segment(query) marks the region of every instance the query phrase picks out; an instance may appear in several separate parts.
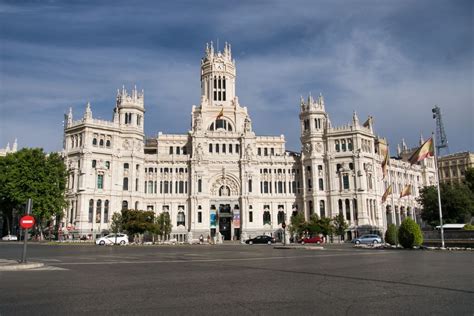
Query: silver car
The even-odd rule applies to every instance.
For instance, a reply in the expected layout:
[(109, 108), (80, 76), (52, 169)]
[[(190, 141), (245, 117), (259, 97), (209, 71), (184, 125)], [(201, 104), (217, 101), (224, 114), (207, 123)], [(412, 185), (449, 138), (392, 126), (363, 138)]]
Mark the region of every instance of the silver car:
[(373, 234), (366, 234), (368, 235), (363, 235), (359, 237), (352, 240), (352, 243), (359, 244), (375, 244), (382, 243), (382, 238), (381, 240), (380, 236)]

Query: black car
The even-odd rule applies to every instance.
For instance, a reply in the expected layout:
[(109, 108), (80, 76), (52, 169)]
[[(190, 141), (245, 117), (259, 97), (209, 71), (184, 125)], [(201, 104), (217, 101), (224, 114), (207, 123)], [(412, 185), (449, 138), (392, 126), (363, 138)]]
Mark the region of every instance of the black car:
[(249, 245), (256, 244), (271, 244), (275, 242), (275, 239), (269, 236), (265, 235), (259, 235), (261, 236), (257, 236), (254, 238), (246, 240), (245, 244), (251, 244)]

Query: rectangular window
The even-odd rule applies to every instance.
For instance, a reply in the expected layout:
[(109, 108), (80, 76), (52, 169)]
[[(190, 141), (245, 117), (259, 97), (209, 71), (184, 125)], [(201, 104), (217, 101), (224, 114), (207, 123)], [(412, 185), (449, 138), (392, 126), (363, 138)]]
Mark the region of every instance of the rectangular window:
[(248, 182), (248, 188), (249, 192), (252, 192), (252, 179), (249, 179)]
[(232, 153), (233, 151), (233, 145), (231, 144), (229, 144), (229, 153)]
[(348, 174), (344, 174), (343, 177), (343, 188), (345, 189), (349, 189), (350, 185), (349, 187), (349, 178)]
[(268, 148), (264, 148), (264, 156), (268, 156)]
[(273, 156), (275, 153), (274, 148), (271, 148), (271, 155)]
[(261, 150), (260, 146), (257, 150), (258, 152), (258, 156), (261, 156)]
[(212, 153), (213, 151), (213, 145), (211, 144), (209, 144), (209, 153)]
[(173, 155), (173, 148), (171, 145), (169, 148), (169, 154), (172, 155)]
[(219, 151), (219, 144), (217, 144), (216, 143), (215, 148), (216, 153), (219, 153), (220, 149)]
[(99, 189), (103, 189), (103, 175), (101, 174), (100, 173), (97, 177), (97, 188)]
[(202, 179), (198, 179), (198, 193), (201, 193), (202, 191)]
[(253, 211), (249, 211), (249, 222), (253, 222)]
[(235, 149), (236, 153), (239, 153), (240, 147), (240, 145), (238, 144), (236, 144), (236, 151)]
[(226, 153), (226, 144), (222, 144), (222, 152), (225, 153)]
[(198, 213), (198, 223), (202, 223), (202, 213), (200, 210)]

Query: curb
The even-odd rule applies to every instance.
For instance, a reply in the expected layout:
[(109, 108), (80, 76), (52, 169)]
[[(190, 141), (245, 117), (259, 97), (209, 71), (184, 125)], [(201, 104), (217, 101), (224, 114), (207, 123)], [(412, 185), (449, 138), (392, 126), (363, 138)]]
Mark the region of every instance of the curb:
[(274, 249), (297, 249), (314, 250), (324, 250), (325, 248), (321, 246), (274, 246)]
[(34, 262), (24, 264), (15, 262), (15, 263), (0, 265), (0, 271), (19, 271), (33, 269), (39, 268), (44, 266), (44, 263), (40, 263)]

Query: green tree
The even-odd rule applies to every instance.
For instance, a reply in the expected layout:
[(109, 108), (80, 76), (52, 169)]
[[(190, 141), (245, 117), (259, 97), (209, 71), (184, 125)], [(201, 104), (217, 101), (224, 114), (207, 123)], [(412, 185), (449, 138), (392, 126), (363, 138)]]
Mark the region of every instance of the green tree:
[(334, 234), (334, 228), (333, 221), (331, 218), (327, 217), (323, 217), (319, 219), (318, 224), (320, 229), (320, 233), (324, 235), (325, 237), (330, 236)]
[(322, 230), (320, 224), (320, 219), (318, 215), (316, 214), (312, 214), (310, 217), (309, 221), (305, 223), (305, 230), (309, 232), (312, 236), (320, 234)]
[(161, 238), (161, 240), (164, 240), (171, 233), (172, 227), (171, 220), (168, 212), (163, 212), (159, 215), (158, 219), (155, 224), (158, 234)]
[[(441, 184), (440, 189), (443, 217), (444, 223), (464, 223), (469, 222), (474, 214), (474, 196), (468, 187), (463, 184), (456, 184), (452, 185), (446, 184)], [(439, 225), (439, 214), (437, 190), (436, 186), (430, 186), (420, 189), (420, 195), (417, 200), (422, 206), (422, 219), (432, 226), (436, 226)]]
[(474, 168), (467, 168), (465, 172), (465, 181), (464, 181), (467, 186), (474, 195)]
[(24, 210), (28, 199), (31, 198), (33, 202), (33, 211), (41, 237), (44, 230), (52, 220), (61, 218), (64, 210), (67, 206), (65, 195), (67, 176), (66, 168), (63, 160), (60, 155), (56, 153), (48, 154), (44, 153), (42, 149), (23, 149), (0, 158), (0, 206), (4, 217), (11, 223), (13, 209)]
[(122, 217), (121, 213), (117, 212), (115, 212), (112, 217), (111, 222), (111, 227), (110, 225), (111, 230), (115, 235), (115, 240), (114, 244), (117, 244), (117, 234), (121, 232), (122, 230)]
[(405, 248), (413, 248), (413, 246), (420, 246), (423, 242), (423, 237), (422, 232), (418, 224), (414, 220), (407, 216), (402, 222), (398, 231), (398, 240), (401, 245)]
[(386, 232), (385, 233), (385, 242), (392, 245), (397, 245), (398, 243), (398, 230), (396, 226), (397, 225), (391, 224), (388, 227)]
[(291, 234), (296, 240), (300, 239), (303, 233), (306, 228), (305, 218), (303, 213), (301, 212), (297, 212), (296, 214), (291, 216), (290, 221), (289, 230)]
[(337, 235), (341, 236), (342, 240), (348, 227), (348, 223), (345, 220), (343, 214), (339, 214), (335, 216), (333, 221), (334, 229)]
[(154, 219), (155, 215), (153, 211), (145, 211), (137, 210), (125, 209), (121, 211), (122, 222), (122, 226), (124, 230), (128, 232), (129, 235), (134, 235), (138, 234), (140, 236), (146, 232), (153, 232), (155, 223), (154, 224)]

